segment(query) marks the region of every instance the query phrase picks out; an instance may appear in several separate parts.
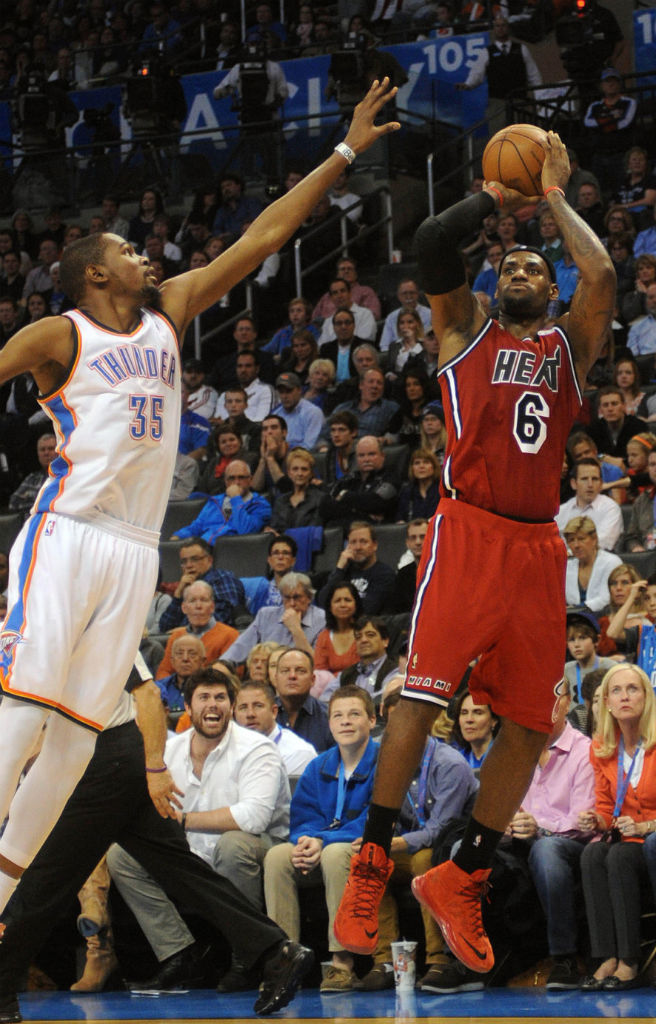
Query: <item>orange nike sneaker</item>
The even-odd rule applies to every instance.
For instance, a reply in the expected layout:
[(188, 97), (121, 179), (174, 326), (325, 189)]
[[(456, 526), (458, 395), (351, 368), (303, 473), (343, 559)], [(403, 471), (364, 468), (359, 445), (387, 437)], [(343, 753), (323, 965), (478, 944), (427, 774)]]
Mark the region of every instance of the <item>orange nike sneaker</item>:
[(384, 893), (386, 885), (394, 869), (394, 862), (387, 857), (382, 847), (372, 843), (365, 843), (359, 853), (351, 858), (350, 874), (334, 922), (334, 934), (340, 944), (348, 951), (364, 955), (373, 953), (377, 943), (378, 933), (378, 909)]
[(470, 875), (463, 871), (452, 861), (447, 861), (412, 880), (412, 891), (417, 899), (431, 914), (437, 922), (451, 951), (467, 968), (480, 973), (488, 972), (494, 965), (493, 950), (482, 923), (481, 900), (487, 889), (487, 881), (491, 869), (479, 869)]

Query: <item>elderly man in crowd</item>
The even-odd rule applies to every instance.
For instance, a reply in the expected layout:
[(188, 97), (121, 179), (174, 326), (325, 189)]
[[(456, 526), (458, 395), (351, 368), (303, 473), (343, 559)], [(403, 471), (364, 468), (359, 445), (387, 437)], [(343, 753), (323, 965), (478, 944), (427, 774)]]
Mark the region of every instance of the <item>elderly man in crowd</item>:
[(246, 603), (244, 588), (240, 580), (230, 571), (213, 567), (212, 547), (204, 540), (197, 536), (191, 536), (186, 543), (182, 545), (179, 552), (181, 576), (170, 603), (160, 617), (159, 628), (161, 632), (167, 632), (178, 626), (188, 625), (188, 621), (182, 609), (182, 597), (186, 586), (199, 578), (212, 585), (215, 604), (214, 614), (218, 620), (228, 625), (234, 625), (235, 610)]
[(205, 650), (205, 661), (208, 665), (220, 658), (239, 635), (236, 629), (215, 619), (215, 604), (212, 586), (204, 580), (197, 580), (187, 585), (184, 591), (181, 608), (189, 624), (174, 630), (168, 640), (163, 659), (158, 668), (156, 678), (159, 679), (169, 674), (172, 668), (171, 653), (173, 644), (177, 638), (192, 635), (201, 639)]
[(232, 460), (225, 469), (225, 478), (226, 488), (224, 493), (211, 496), (194, 521), (187, 526), (182, 528), (170, 539), (177, 539), (200, 536), (209, 543), (213, 544), (219, 537), (257, 533), (271, 520), (271, 506), (267, 500), (252, 490), (252, 475), (248, 464), (241, 460)]
[(203, 667), (206, 659), (206, 650), (201, 638), (190, 634), (182, 633), (172, 643), (170, 653), (170, 661), (171, 673), (162, 677), (157, 680), (157, 685), (160, 691), (163, 703), (167, 711), (169, 725), (173, 728), (184, 710), (184, 686), (190, 675)]
[(356, 470), (335, 481), (322, 506), (322, 513), (326, 520), (338, 520), (347, 525), (354, 519), (377, 523), (392, 521), (396, 513), (397, 497), (397, 488), (385, 470), (384, 465), (385, 461), (383, 447), (379, 438), (372, 436), (363, 436), (356, 444)]
[(267, 606), (260, 608), (253, 621), (225, 652), (225, 658), (238, 663), (244, 662), (251, 649), (258, 643), (265, 641), (274, 641), (283, 645), (299, 647), (311, 654), (319, 632), (325, 627), (325, 612), (312, 603), (315, 593), (308, 575), (296, 572), (288, 572), (280, 581), (279, 588), (282, 599), (282, 606)]
[(296, 734), (309, 742), (320, 752), (328, 748), (333, 742), (329, 731), (325, 707), (314, 697), (310, 694), (314, 681), (314, 659), (311, 652), (300, 648), (289, 648), (279, 656), (275, 667), (274, 682), (277, 693), (278, 715), (279, 724), (292, 729)]

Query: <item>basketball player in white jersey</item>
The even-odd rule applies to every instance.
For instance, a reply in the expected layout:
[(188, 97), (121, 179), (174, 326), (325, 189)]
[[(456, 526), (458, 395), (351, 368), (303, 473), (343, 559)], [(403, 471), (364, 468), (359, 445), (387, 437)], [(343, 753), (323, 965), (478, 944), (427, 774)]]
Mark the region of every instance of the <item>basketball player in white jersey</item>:
[[(244, 235), (210, 265), (165, 281), (159, 290), (147, 259), (136, 254), (131, 244), (113, 234), (93, 235), (66, 248), (60, 266), (62, 287), (78, 307), (69, 313), (26, 326), (0, 352), (0, 384), (26, 371), (37, 381), (42, 406), (53, 422), (58, 441), (57, 455), (28, 520), (11, 552), (8, 611), (0, 632), (0, 684), (5, 695), (0, 710), (0, 822), (9, 810), (9, 822), (0, 843), (0, 912), (4, 908), (22, 873), (46, 838), (92, 755), (96, 737), (109, 720), (135, 656), (157, 577), (157, 544), (174, 465), (179, 430), (181, 365), (178, 344), (191, 320), (215, 302), (286, 241), (349, 162), (381, 136), (400, 127), (397, 123), (374, 127), (375, 116), (394, 93), (387, 80), (374, 84), (356, 110), (345, 140), (325, 162), (261, 214)], [(16, 793), (19, 776), (48, 719), (42, 753)], [(162, 771), (162, 764), (148, 764), (145, 770)]]

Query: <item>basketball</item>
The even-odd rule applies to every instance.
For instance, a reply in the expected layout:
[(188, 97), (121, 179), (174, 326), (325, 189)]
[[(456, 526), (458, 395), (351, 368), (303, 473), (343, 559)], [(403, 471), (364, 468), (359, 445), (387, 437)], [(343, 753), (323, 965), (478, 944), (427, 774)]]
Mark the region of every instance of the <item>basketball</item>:
[(490, 139), (485, 148), (482, 160), (483, 176), (486, 181), (498, 181), (507, 187), (518, 191), (527, 196), (542, 195), (541, 172), (545, 156), (546, 131), (540, 128), (529, 124), (516, 124), (500, 130)]

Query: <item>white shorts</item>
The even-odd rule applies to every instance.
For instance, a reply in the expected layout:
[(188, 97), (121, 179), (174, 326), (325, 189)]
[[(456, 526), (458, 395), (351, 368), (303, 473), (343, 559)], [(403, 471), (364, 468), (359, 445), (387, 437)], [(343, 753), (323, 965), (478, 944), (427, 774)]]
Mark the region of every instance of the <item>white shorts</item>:
[(104, 517), (94, 522), (48, 513), (29, 518), (11, 549), (7, 615), (0, 632), (0, 685), (5, 694), (52, 709), (95, 731), (103, 729), (115, 709), (135, 659), (156, 584), (158, 565), (157, 535), (120, 523), (111, 528)]

